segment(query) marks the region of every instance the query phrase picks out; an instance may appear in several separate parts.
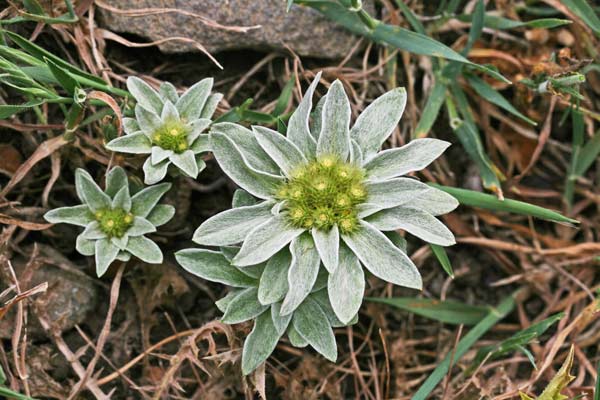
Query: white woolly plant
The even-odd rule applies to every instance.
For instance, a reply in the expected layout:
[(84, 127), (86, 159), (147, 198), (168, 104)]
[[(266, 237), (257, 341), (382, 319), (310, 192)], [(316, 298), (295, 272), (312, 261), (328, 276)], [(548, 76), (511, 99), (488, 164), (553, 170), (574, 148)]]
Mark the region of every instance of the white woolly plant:
[(46, 213), (43, 218), (52, 223), (66, 223), (84, 227), (84, 231), (76, 239), (76, 250), (84, 256), (95, 256), (96, 270), (98, 277), (102, 276), (114, 260), (128, 261), (132, 255), (147, 263), (157, 264), (163, 262), (163, 255), (158, 245), (144, 235), (155, 231), (173, 217), (175, 210), (171, 205), (158, 204), (159, 200), (170, 188), (172, 184), (166, 183), (148, 187), (132, 195), (125, 171), (120, 167), (113, 167), (106, 176), (106, 186), (104, 191), (96, 184), (88, 172), (82, 169), (77, 169), (75, 175), (75, 184), (77, 195), (83, 204), (78, 206), (57, 208)]
[(146, 184), (154, 184), (163, 180), (171, 164), (185, 175), (194, 178), (206, 167), (201, 157), (201, 153), (208, 151), (208, 137), (201, 134), (211, 123), (211, 117), (223, 96), (219, 93), (211, 94), (213, 78), (206, 78), (195, 84), (179, 97), (173, 85), (167, 82), (162, 84), (158, 92), (138, 77), (129, 77), (127, 81), (128, 90), (136, 100), (135, 113), (136, 118), (124, 118), (123, 123), (126, 135), (111, 140), (106, 146), (111, 151), (136, 154), (149, 154), (143, 166)]
[[(301, 348), (309, 345), (329, 360), (335, 361), (337, 357), (337, 347), (332, 328), (353, 324), (358, 320), (356, 315), (347, 323), (341, 322), (336, 315), (328, 298), (327, 289), (328, 272), (322, 266), (311, 291), (293, 313), (281, 315), (282, 301), (288, 289), (286, 272), (292, 256), (289, 251), (283, 250), (266, 262), (254, 266), (240, 267), (233, 265), (231, 261), (239, 251), (239, 247), (227, 246), (218, 251), (203, 249), (187, 249), (177, 252), (175, 256), (178, 262), (189, 272), (206, 280), (234, 287), (226, 296), (215, 303), (224, 314), (221, 320), (229, 325), (254, 320), (254, 328), (245, 340), (242, 356), (242, 373), (249, 374), (270, 356), (282, 336), (286, 334), (290, 344)], [(233, 207), (241, 207), (255, 205), (257, 200), (242, 189), (235, 192)], [(275, 271), (279, 283), (272, 285), (273, 273), (268, 271)]]
[[(267, 128), (256, 126), (249, 130), (235, 124), (223, 123), (212, 125), (210, 133), (210, 146), (222, 170), (243, 189), (261, 201), (257, 204), (234, 208), (211, 217), (196, 230), (193, 240), (200, 245), (213, 246), (242, 245), (230, 262), (236, 267), (243, 268), (268, 262), (259, 280), (266, 293), (280, 293), (279, 297), (257, 298), (264, 307), (281, 300), (280, 315), (289, 316), (302, 304), (315, 287), (321, 265), (327, 270), (327, 297), (336, 316), (344, 325), (354, 318), (362, 302), (365, 285), (363, 266), (374, 275), (386, 281), (410, 288), (421, 289), (422, 281), (419, 271), (403, 249), (395, 245), (389, 234), (402, 229), (430, 243), (445, 246), (455, 244), (454, 235), (435, 217), (451, 211), (459, 204), (453, 197), (414, 179), (401, 176), (424, 168), (443, 153), (450, 143), (435, 139), (417, 139), (402, 147), (381, 151), (381, 147), (398, 124), (406, 103), (406, 91), (402, 88), (393, 89), (372, 102), (350, 128), (351, 108), (341, 82), (336, 80), (311, 115), (313, 93), (320, 78), (318, 74), (297, 109), (290, 117), (286, 136)], [(193, 253), (188, 263), (204, 264), (204, 253)]]

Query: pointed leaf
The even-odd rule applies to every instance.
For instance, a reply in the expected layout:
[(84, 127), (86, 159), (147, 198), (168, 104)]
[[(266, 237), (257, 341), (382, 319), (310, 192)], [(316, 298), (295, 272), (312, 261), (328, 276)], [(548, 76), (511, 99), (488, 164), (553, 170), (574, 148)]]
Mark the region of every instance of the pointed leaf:
[(205, 78), (192, 86), (185, 92), (181, 96), (176, 105), (178, 111), (181, 117), (189, 120), (193, 120), (199, 118), (212, 89), (213, 83), (213, 78)]
[(429, 186), (414, 179), (408, 178), (396, 178), (378, 182), (371, 182), (367, 183), (366, 188), (368, 193), (366, 202), (382, 209), (395, 207), (410, 202), (428, 190)]
[(131, 210), (131, 206), (132, 202), (131, 197), (129, 193), (129, 186), (123, 186), (117, 193), (114, 197), (112, 201), (111, 207), (112, 209), (119, 208), (123, 209), (125, 212), (129, 212)]
[(340, 261), (337, 269), (329, 275), (327, 288), (330, 302), (333, 309), (336, 315), (342, 323), (346, 324), (350, 322), (358, 312), (362, 303), (365, 287), (365, 282), (364, 273), (358, 260), (354, 254), (344, 246), (340, 250)]
[(162, 162), (155, 165), (152, 164), (151, 157), (148, 157), (143, 165), (143, 170), (145, 175), (144, 179), (144, 183), (148, 185), (152, 185), (157, 183), (164, 179), (167, 173), (169, 165), (171, 164), (171, 160), (165, 160)]
[(422, 287), (422, 280), (418, 270), (410, 258), (393, 244), (386, 236), (371, 225), (364, 221), (360, 221), (360, 228), (355, 232), (349, 235), (342, 235), (343, 240), (359, 259), (364, 266), (374, 275), (386, 281), (399, 285), (420, 290)]
[(159, 264), (163, 262), (163, 256), (162, 252), (156, 243), (149, 239), (144, 236), (139, 236), (135, 237), (130, 237), (127, 246), (126, 250), (141, 260), (147, 263), (154, 264)]
[(86, 205), (81, 205), (77, 206), (57, 208), (49, 211), (43, 216), (48, 222), (56, 224), (57, 223), (65, 223), (85, 227), (93, 220), (93, 216), (90, 211), (89, 207)]
[(274, 350), (281, 335), (277, 331), (273, 323), (270, 312), (265, 312), (256, 318), (253, 329), (246, 339), (243, 349), (242, 356), (242, 374), (247, 375), (253, 371), (269, 357)]
[(135, 194), (132, 198), (132, 206), (131, 211), (134, 215), (146, 218), (157, 204), (162, 196), (171, 188), (171, 183), (163, 183), (148, 187)]
[(126, 234), (131, 237), (140, 236), (145, 234), (150, 233), (156, 232), (156, 227), (149, 221), (143, 217), (135, 216), (134, 221), (131, 227), (127, 230)]
[(173, 206), (164, 204), (157, 204), (148, 215), (146, 219), (156, 227), (158, 227), (167, 223), (173, 217), (175, 213), (175, 209)]
[(109, 196), (105, 194), (95, 182), (88, 172), (78, 167), (75, 174), (75, 178), (76, 190), (79, 197), (84, 203), (88, 205), (90, 209), (94, 212), (100, 209), (109, 208), (111, 204), (111, 200)]
[(163, 106), (163, 102), (159, 94), (154, 89), (141, 79), (133, 76), (130, 76), (127, 80), (127, 87), (129, 91), (140, 105), (158, 115), (161, 113)]
[(312, 230), (312, 236), (322, 262), (326, 269), (331, 273), (333, 273), (337, 267), (339, 258), (339, 231), (336, 224), (327, 233), (314, 227)]
[(303, 97), (296, 110), (291, 116), (288, 122), (287, 134), (287, 138), (299, 148), (307, 159), (313, 158), (316, 153), (317, 144), (310, 131), (309, 123), (312, 106), (312, 98), (316, 87), (320, 81), (321, 73), (320, 71), (315, 77)]
[(264, 150), (275, 162), (287, 176), (290, 176), (292, 171), (307, 162), (306, 158), (296, 146), (283, 135), (270, 129), (258, 126), (253, 126), (253, 130), (260, 145)]
[(181, 170), (185, 174), (190, 177), (195, 179), (198, 174), (198, 165), (197, 165), (194, 153), (192, 150), (187, 150), (180, 154), (174, 154), (170, 156), (171, 162)]
[(106, 177), (106, 184), (105, 193), (112, 199), (123, 186), (129, 186), (126, 171), (121, 167), (118, 166), (111, 169), (108, 173)]
[(187, 271), (206, 280), (236, 287), (245, 287), (256, 286), (257, 281), (242, 272), (237, 268), (231, 265), (230, 261), (219, 252), (203, 249), (184, 249), (175, 253), (175, 257), (179, 264)]
[(261, 304), (268, 305), (282, 300), (288, 290), (288, 274), (292, 261), (292, 257), (288, 248), (284, 248), (270, 258), (260, 278), (258, 290), (258, 299)]
[(412, 207), (418, 208), (435, 216), (446, 214), (452, 211), (458, 207), (459, 203), (453, 196), (443, 191), (433, 188), (429, 188), (431, 189), (419, 195), (415, 201), (411, 203)]
[(292, 321), (294, 327), (301, 336), (318, 352), (330, 361), (335, 362), (337, 358), (337, 347), (334, 334), (326, 315), (315, 301), (308, 297), (298, 308), (295, 313)]
[[(229, 324), (235, 324), (247, 321), (252, 319), (263, 313), (269, 306), (262, 305), (258, 302), (257, 295), (257, 287), (250, 287), (241, 291), (241, 292), (230, 301), (222, 318), (222, 322)], [(268, 311), (267, 314), (271, 314)]]
[(328, 92), (323, 109), (322, 120), (322, 126), (317, 145), (317, 155), (334, 155), (340, 157), (341, 160), (347, 160), (350, 150), (350, 137), (349, 128), (351, 112), (350, 104), (341, 82), (337, 79), (331, 86)]
[(110, 265), (116, 258), (119, 251), (119, 248), (115, 246), (111, 243), (109, 239), (106, 238), (95, 241), (95, 259), (97, 276), (100, 277), (106, 272)]

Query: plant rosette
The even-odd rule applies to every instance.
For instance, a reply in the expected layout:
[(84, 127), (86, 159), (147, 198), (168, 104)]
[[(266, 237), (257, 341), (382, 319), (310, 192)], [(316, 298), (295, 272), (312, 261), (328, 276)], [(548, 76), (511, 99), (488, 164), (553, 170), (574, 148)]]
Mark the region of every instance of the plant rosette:
[[(384, 281), (419, 290), (423, 285), (419, 271), (403, 249), (394, 243), (392, 234), (401, 229), (432, 244), (447, 246), (455, 243), (454, 235), (435, 217), (452, 211), (458, 204), (455, 198), (415, 179), (401, 176), (423, 169), (443, 153), (450, 143), (435, 139), (417, 139), (401, 147), (381, 151), (381, 147), (397, 126), (406, 104), (406, 91), (402, 88), (391, 90), (375, 100), (365, 109), (350, 129), (350, 104), (340, 81), (336, 80), (311, 114), (313, 93), (320, 78), (318, 74), (296, 110), (289, 119), (286, 136), (267, 128), (256, 126), (249, 130), (237, 124), (221, 123), (212, 126), (209, 134), (211, 149), (222, 170), (238, 185), (260, 201), (256, 204), (234, 208), (215, 215), (200, 225), (193, 235), (194, 242), (207, 246), (222, 246), (242, 245), (230, 262), (241, 269), (267, 262), (260, 279), (271, 286), (266, 292), (275, 292), (285, 280), (286, 287), (280, 310), (282, 317), (292, 314), (313, 291), (321, 264), (327, 271), (327, 291), (329, 300), (336, 317), (343, 323), (348, 323), (355, 317), (362, 303), (365, 285), (364, 268)], [(259, 296), (260, 304), (269, 305), (273, 298), (266, 299)]]
[(166, 183), (144, 188), (131, 196), (127, 175), (121, 167), (113, 167), (106, 176), (106, 187), (104, 191), (96, 184), (90, 174), (82, 169), (77, 169), (75, 175), (75, 185), (77, 194), (83, 205), (57, 208), (45, 213), (44, 218), (51, 223), (66, 223), (86, 228), (76, 239), (76, 251), (85, 256), (95, 256), (96, 270), (98, 277), (102, 276), (114, 260), (128, 261), (132, 255), (147, 263), (156, 264), (162, 263), (163, 255), (158, 245), (143, 235), (155, 232), (157, 227), (167, 223), (173, 216), (176, 210), (170, 205), (158, 204), (159, 200), (169, 189), (172, 184)]
[[(283, 249), (268, 261), (254, 266), (240, 267), (233, 265), (231, 261), (239, 251), (239, 247), (228, 246), (216, 251), (205, 249), (184, 249), (175, 254), (177, 261), (187, 271), (203, 279), (227, 285), (233, 288), (226, 296), (216, 302), (217, 307), (223, 312), (222, 323), (235, 324), (253, 320), (254, 328), (245, 340), (242, 355), (242, 373), (249, 374), (270, 356), (281, 337), (285, 334), (292, 345), (301, 348), (309, 345), (329, 360), (335, 361), (337, 357), (337, 347), (332, 328), (345, 326), (356, 323), (358, 319), (356, 314), (348, 323), (341, 322), (334, 312), (327, 293), (328, 272), (322, 266), (311, 291), (294, 312), (283, 316), (281, 312), (282, 301), (288, 290), (287, 274), (289, 265), (295, 262), (287, 249)], [(234, 207), (241, 207), (256, 204), (256, 200), (246, 192), (238, 189), (234, 197)], [(278, 271), (276, 283), (272, 281), (273, 276), (269, 271)]]
[(195, 178), (206, 166), (200, 155), (209, 150), (207, 134), (201, 134), (210, 126), (212, 115), (223, 96), (219, 93), (212, 93), (213, 78), (206, 78), (192, 86), (180, 96), (172, 84), (164, 81), (158, 92), (138, 77), (128, 77), (127, 88), (137, 102), (135, 109), (135, 118), (123, 118), (123, 126), (126, 134), (113, 140), (106, 144), (107, 149), (117, 152), (149, 155), (144, 164), (145, 183), (149, 185), (157, 183), (165, 178), (170, 165), (174, 165), (183, 175)]

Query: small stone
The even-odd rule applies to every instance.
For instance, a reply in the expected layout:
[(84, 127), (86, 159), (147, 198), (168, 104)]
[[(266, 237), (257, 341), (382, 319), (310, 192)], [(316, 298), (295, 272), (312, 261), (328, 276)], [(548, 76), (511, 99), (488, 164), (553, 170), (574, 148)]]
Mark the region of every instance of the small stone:
[[(23, 282), (21, 277), (27, 264), (27, 260), (20, 257), (14, 257), (11, 261), (21, 285), (26, 285), (20, 289), (25, 290), (46, 282), (49, 284), (46, 292), (35, 295), (26, 300), (24, 304), (31, 304), (35, 307), (30, 308), (28, 333), (35, 338), (46, 336), (35, 315), (35, 310), (42, 312), (51, 323), (54, 329), (64, 332), (85, 321), (89, 312), (96, 308), (97, 298), (97, 288), (91, 279), (83, 274), (76, 273), (79, 269), (72, 262), (57, 251), (46, 245), (38, 245), (40, 265), (35, 265), (31, 278), (28, 282)], [(0, 338), (5, 340), (12, 337), (17, 306), (15, 305), (0, 321)], [(10, 283), (4, 279), (7, 271), (3, 271), (0, 275), (0, 292)], [(72, 272), (55, 266), (57, 265), (68, 267)], [(31, 254), (32, 248), (26, 253)], [(5, 266), (0, 264), (1, 269)]]
[[(242, 33), (204, 25), (198, 18), (180, 13), (172, 12), (140, 16), (129, 16), (102, 9), (103, 25), (112, 31), (133, 33), (153, 41), (174, 37), (184, 37), (193, 39), (202, 45), (211, 53), (239, 49), (277, 50), (286, 51), (288, 46), (299, 55), (323, 58), (341, 58), (347, 55), (357, 41), (355, 36), (309, 7), (292, 6), (290, 13), (286, 12), (286, 2), (282, 0), (259, 0), (255, 1), (243, 0), (191, 0), (183, 2), (172, 0), (110, 0), (106, 3), (117, 9), (130, 11), (146, 8), (170, 8), (204, 16), (222, 25), (244, 27), (259, 25), (262, 27)], [(168, 41), (158, 45), (161, 50), (168, 53), (178, 53), (199, 51), (193, 44), (180, 41)], [(372, 0), (364, 0), (365, 8), (372, 13), (374, 9)]]

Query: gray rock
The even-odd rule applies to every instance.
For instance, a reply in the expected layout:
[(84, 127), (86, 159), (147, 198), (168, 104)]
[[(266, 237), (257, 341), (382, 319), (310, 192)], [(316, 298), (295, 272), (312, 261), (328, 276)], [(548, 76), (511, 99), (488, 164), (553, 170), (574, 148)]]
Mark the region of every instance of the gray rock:
[[(63, 332), (72, 328), (76, 325), (84, 322), (90, 312), (96, 309), (98, 295), (98, 291), (94, 281), (82, 273), (78, 273), (78, 268), (64, 256), (49, 246), (39, 245), (39, 259), (41, 264), (35, 267), (32, 275), (23, 290), (34, 287), (44, 282), (48, 282), (48, 290), (44, 293), (34, 295), (24, 303), (33, 305), (33, 311), (30, 307), (28, 333), (33, 338), (45, 337), (45, 332), (34, 315), (38, 312), (42, 312), (50, 322), (53, 328)], [(12, 337), (17, 306), (15, 305), (10, 310), (0, 321), (0, 339), (6, 339)], [(19, 281), (28, 261), (21, 257), (13, 257), (12, 263)], [(2, 278), (7, 274), (2, 273), (0, 277), (0, 292), (11, 282)], [(60, 265), (69, 269), (59, 268), (55, 265)]]
[[(356, 37), (343, 28), (339, 27), (315, 10), (294, 5), (288, 14), (285, 0), (191, 0), (187, 1), (165, 0), (106, 0), (107, 4), (126, 13), (101, 9), (104, 26), (112, 31), (133, 33), (153, 41), (173, 37), (184, 37), (193, 39), (201, 44), (211, 53), (227, 50), (237, 49), (284, 50), (286, 45), (302, 56), (309, 56), (321, 58), (340, 58), (345, 56), (356, 42)], [(133, 16), (131, 11), (151, 8), (168, 8), (201, 15), (226, 26), (247, 26), (261, 25), (260, 28), (243, 33), (208, 26), (193, 16), (175, 12), (162, 13), (153, 15)], [(162, 51), (170, 53), (197, 51), (193, 44), (180, 41), (169, 41), (158, 46)], [(365, 2), (372, 11), (373, 6), (370, 0)]]

